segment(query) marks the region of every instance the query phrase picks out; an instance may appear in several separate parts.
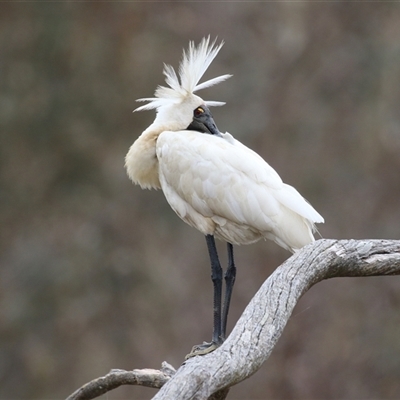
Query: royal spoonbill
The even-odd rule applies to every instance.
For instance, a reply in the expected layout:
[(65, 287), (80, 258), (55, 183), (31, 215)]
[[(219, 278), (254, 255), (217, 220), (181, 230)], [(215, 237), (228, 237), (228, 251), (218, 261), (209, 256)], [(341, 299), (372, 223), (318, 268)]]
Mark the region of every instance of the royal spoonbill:
[[(223, 75), (199, 84), (203, 75), (222, 47), (223, 42), (217, 45), (208, 38), (203, 39), (197, 47), (191, 41), (179, 65), (179, 75), (171, 65), (164, 65), (163, 73), (168, 87), (160, 86), (156, 89), (154, 98), (138, 99), (149, 103), (138, 107), (135, 111), (156, 109), (156, 119), (131, 146), (125, 160), (125, 164), (130, 180), (144, 188), (161, 188), (169, 204), (181, 219), (205, 235), (210, 259), (214, 292), (214, 323), (211, 343), (195, 346), (189, 356), (205, 354), (219, 346), (225, 338), (228, 312), (236, 271), (233, 255), (233, 245), (251, 244), (263, 238), (272, 240), (287, 250), (294, 252), (314, 240), (315, 223), (323, 223), (324, 219), (293, 187), (283, 183), (276, 171), (259, 155), (238, 141), (231, 134), (219, 132), (208, 107), (225, 104), (217, 101), (206, 101), (194, 94), (198, 90), (210, 87), (227, 79), (232, 75)], [(214, 238), (227, 242), (228, 266), (224, 276), (226, 284), (224, 303), (222, 308), (222, 291), (223, 271), (220, 265)]]

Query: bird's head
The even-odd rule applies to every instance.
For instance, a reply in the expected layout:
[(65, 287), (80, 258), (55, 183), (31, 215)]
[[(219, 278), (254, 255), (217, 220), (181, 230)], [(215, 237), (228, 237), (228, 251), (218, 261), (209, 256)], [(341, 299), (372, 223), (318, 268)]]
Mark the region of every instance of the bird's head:
[(137, 100), (139, 101), (146, 101), (149, 103), (138, 108), (134, 111), (157, 109), (157, 115), (154, 123), (165, 124), (171, 130), (179, 130), (190, 129), (213, 134), (219, 134), (208, 107), (211, 106), (220, 106), (226, 103), (214, 101), (205, 101), (193, 93), (199, 90), (215, 85), (229, 78), (232, 75), (223, 75), (199, 84), (201, 78), (223, 45), (223, 42), (218, 45), (214, 42), (210, 43), (210, 37), (203, 39), (197, 47), (191, 41), (188, 50), (183, 52), (183, 57), (179, 67), (179, 78), (172, 66), (165, 64), (163, 72), (165, 76), (168, 87), (160, 86), (156, 89), (154, 98), (147, 98)]

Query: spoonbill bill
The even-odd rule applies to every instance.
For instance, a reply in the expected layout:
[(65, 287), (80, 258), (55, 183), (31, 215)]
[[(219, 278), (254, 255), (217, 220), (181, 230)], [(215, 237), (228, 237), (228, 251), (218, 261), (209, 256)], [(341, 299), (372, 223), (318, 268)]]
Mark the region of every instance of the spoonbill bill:
[[(208, 107), (225, 104), (214, 101), (205, 101), (194, 93), (201, 89), (207, 88), (226, 80), (232, 75), (224, 75), (199, 83), (203, 75), (222, 47), (223, 42), (217, 45), (215, 40), (211, 43), (209, 37), (203, 39), (197, 47), (190, 41), (188, 51), (184, 51), (177, 74), (172, 66), (164, 64), (163, 72), (168, 87), (160, 86), (155, 90), (155, 97), (139, 99), (148, 103), (139, 107), (135, 111), (156, 109), (156, 119), (134, 142), (126, 156), (125, 163), (128, 175), (133, 182), (147, 189), (162, 189), (169, 204), (181, 219), (205, 235), (211, 264), (211, 274), (214, 291), (213, 333), (211, 342), (195, 346), (187, 357), (209, 353), (220, 345), (225, 340), (228, 311), (236, 273), (232, 245), (247, 245), (262, 239), (270, 239), (289, 251), (293, 252), (314, 241), (315, 224), (324, 222), (323, 218), (293, 187), (283, 183), (276, 171), (260, 156), (234, 138), (230, 133), (220, 133)], [(215, 238), (227, 242), (228, 266), (225, 273), (226, 289), (222, 308), (222, 294), (223, 272), (218, 257)]]

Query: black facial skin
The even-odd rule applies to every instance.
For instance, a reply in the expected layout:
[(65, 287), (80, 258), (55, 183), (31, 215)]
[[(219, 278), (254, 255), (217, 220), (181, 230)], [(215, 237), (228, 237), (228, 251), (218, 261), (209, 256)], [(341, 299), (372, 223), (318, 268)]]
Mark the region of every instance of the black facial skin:
[(221, 133), (218, 129), (208, 108), (203, 105), (203, 106), (196, 108), (193, 113), (193, 120), (186, 130), (192, 130), (204, 133), (222, 137)]

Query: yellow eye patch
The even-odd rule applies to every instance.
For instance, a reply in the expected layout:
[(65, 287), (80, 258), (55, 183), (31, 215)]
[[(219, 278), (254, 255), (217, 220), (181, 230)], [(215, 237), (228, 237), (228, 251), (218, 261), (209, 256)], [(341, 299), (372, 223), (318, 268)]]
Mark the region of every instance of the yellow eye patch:
[(194, 110), (194, 115), (195, 117), (199, 117), (201, 114), (205, 113), (205, 110), (201, 107), (199, 107)]

